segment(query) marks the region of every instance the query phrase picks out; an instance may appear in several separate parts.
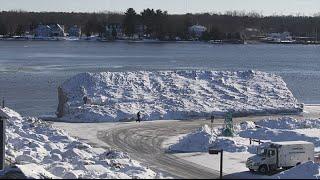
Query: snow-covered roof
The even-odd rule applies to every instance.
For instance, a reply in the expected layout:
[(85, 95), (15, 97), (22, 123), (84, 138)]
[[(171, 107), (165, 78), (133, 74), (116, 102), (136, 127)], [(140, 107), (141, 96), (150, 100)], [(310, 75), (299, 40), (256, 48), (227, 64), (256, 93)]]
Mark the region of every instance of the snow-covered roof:
[(308, 145), (312, 144), (313, 146), (313, 143), (305, 141), (285, 141), (283, 142), (273, 142), (273, 144), (280, 145), (301, 145), (310, 144)]
[(198, 25), (194, 25), (188, 28), (191, 30), (194, 31), (205, 31), (208, 29), (204, 26)]

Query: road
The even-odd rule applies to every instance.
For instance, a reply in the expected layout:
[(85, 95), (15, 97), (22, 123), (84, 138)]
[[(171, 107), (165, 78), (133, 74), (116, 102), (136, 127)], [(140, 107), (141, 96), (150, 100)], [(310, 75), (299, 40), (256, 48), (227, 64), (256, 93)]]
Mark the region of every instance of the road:
[[(183, 134), (189, 133), (201, 127), (206, 124), (210, 124), (210, 120), (189, 120), (187, 121), (163, 121), (159, 122), (155, 121), (151, 122), (133, 123), (115, 127), (105, 131), (98, 132), (98, 138), (103, 141), (111, 147), (129, 153), (132, 158), (141, 162), (152, 169), (162, 172), (166, 175), (176, 178), (193, 179), (212, 179), (219, 178), (219, 173), (218, 171), (183, 160), (175, 156), (162, 147), (162, 143), (167, 139)], [(246, 117), (244, 118), (235, 118), (234, 121), (238, 123), (249, 120), (254, 121), (260, 120), (267, 117)], [(223, 119), (219, 119), (214, 122), (214, 126), (223, 124)]]
[[(128, 153), (132, 158), (141, 162), (145, 165), (154, 170), (162, 172), (164, 175), (171, 176), (175, 178), (200, 179), (200, 178), (211, 179), (219, 178), (219, 172), (181, 159), (169, 153), (162, 147), (162, 143), (169, 138), (183, 134), (189, 133), (201, 127), (205, 124), (210, 124), (210, 121), (206, 120), (191, 120), (186, 121), (158, 121), (135, 123), (136, 122), (111, 124), (109, 123), (92, 123), (82, 124), (76, 123), (72, 124), (68, 123), (55, 123), (55, 126), (62, 128), (71, 133), (71, 135), (78, 137), (84, 140), (88, 139), (90, 143), (94, 140), (96, 144), (100, 144), (95, 139), (102, 141), (110, 147)], [(305, 107), (308, 113), (292, 117), (298, 118), (320, 118), (320, 106), (313, 106), (311, 107)], [(244, 121), (256, 121), (272, 117), (275, 118), (282, 115), (277, 116), (266, 116), (234, 118), (234, 122), (238, 123)], [(224, 121), (221, 119), (215, 121), (215, 125), (220, 124)]]
[(165, 152), (166, 150), (161, 147), (164, 140), (170, 137), (191, 132), (207, 122), (191, 121), (175, 121), (173, 122), (160, 123), (154, 122), (143, 122), (139, 124), (132, 124), (118, 127), (99, 133), (99, 139), (102, 140), (112, 147), (130, 154), (132, 158), (141, 162), (151, 168), (162, 172), (166, 175), (178, 178), (193, 178), (197, 179), (199, 178), (214, 179), (219, 177), (219, 172), (185, 161)]

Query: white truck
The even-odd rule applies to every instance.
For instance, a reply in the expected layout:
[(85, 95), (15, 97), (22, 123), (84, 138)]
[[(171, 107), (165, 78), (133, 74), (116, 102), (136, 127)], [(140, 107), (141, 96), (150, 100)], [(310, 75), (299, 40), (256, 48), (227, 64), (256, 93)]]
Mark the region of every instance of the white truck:
[(310, 161), (314, 161), (314, 144), (309, 142), (301, 141), (288, 141), (284, 142), (271, 142), (265, 143), (261, 145), (257, 148), (257, 154), (254, 156), (247, 159), (246, 166), (252, 172), (257, 171), (263, 174), (267, 174), (275, 171), (281, 168), (288, 169), (297, 165)]

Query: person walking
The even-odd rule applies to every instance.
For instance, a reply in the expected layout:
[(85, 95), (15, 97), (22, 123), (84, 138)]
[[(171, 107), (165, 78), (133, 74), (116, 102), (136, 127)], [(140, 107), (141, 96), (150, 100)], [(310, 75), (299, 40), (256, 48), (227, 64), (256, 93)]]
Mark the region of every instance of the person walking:
[(139, 122), (140, 124), (141, 120), (141, 117), (140, 110), (137, 114), (137, 118), (136, 122)]
[(84, 104), (88, 104), (88, 97), (86, 96), (83, 97), (83, 102)]

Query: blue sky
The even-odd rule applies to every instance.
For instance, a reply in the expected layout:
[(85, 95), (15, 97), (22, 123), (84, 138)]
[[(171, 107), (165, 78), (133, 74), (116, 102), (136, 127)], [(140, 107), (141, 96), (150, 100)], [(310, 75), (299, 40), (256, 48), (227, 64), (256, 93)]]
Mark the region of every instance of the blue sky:
[(0, 10), (15, 10), (38, 11), (65, 11), (86, 12), (113, 11), (124, 12), (128, 7), (133, 7), (139, 12), (143, 9), (148, 7), (153, 8), (158, 8), (168, 10), (169, 13), (186, 13), (186, 11), (194, 13), (197, 12), (224, 12), (228, 10), (236, 10), (255, 11), (265, 15), (280, 14), (295, 14), (299, 13), (302, 15), (312, 15), (320, 11), (320, 0), (0, 0)]

